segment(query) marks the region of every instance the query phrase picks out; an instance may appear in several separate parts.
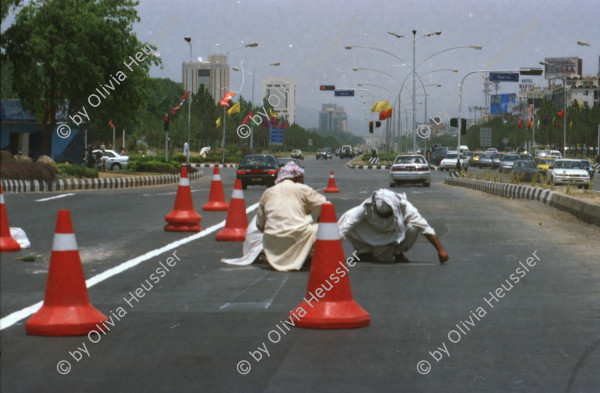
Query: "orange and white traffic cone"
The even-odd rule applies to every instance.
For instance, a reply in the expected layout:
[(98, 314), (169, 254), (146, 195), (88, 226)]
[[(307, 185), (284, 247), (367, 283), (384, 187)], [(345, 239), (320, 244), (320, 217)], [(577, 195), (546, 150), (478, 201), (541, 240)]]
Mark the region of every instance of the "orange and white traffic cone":
[(70, 336), (87, 334), (108, 319), (105, 315), (95, 308), (90, 302), (69, 210), (59, 210), (53, 243), (43, 306), (26, 322), (26, 332), (31, 335), (48, 336)]
[(325, 193), (338, 193), (339, 191), (336, 187), (336, 185), (334, 176), (334, 172), (332, 169), (330, 173), (328, 187), (325, 189), (324, 190)]
[(216, 241), (244, 241), (246, 237), (246, 232), (248, 225), (244, 198), (241, 181), (240, 179), (236, 179), (226, 221), (225, 227), (216, 234)]
[(220, 175), (219, 169), (216, 165), (214, 168), (213, 175), (209, 197), (209, 201), (203, 206), (203, 210), (208, 211), (224, 211), (228, 210), (229, 206), (226, 201)]
[(348, 274), (349, 270), (344, 261), (344, 256), (335, 214), (333, 204), (327, 202), (322, 205), (320, 219), (310, 272), (306, 297), (289, 315), (289, 320), (296, 326), (306, 328), (327, 329), (355, 328), (368, 326), (370, 322), (370, 316), (364, 309), (353, 300), (352, 292)]
[(186, 166), (182, 168), (174, 208), (170, 213), (165, 216), (165, 220), (167, 223), (164, 228), (165, 231), (190, 232), (198, 232), (202, 230), (201, 226), (199, 224), (201, 220), (201, 216), (194, 210), (189, 180)]
[(12, 238), (5, 208), (5, 204), (3, 192), (1, 184), (0, 185), (0, 252), (5, 252), (20, 251), (21, 248), (18, 242)]

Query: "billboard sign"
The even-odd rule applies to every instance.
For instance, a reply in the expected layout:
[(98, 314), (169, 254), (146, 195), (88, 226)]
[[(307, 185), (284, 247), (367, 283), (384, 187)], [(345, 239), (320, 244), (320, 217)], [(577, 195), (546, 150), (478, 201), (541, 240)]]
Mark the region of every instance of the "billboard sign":
[(490, 114), (505, 114), (513, 112), (513, 108), (517, 103), (516, 94), (502, 94), (498, 95), (492, 95), (491, 97)]
[(335, 90), (334, 92), (334, 96), (339, 97), (353, 97), (354, 95), (354, 90)]
[(545, 65), (545, 79), (551, 79), (559, 77), (567, 77), (577, 75), (581, 75), (581, 60), (577, 57), (562, 57), (558, 58), (545, 58), (545, 62), (550, 64)]

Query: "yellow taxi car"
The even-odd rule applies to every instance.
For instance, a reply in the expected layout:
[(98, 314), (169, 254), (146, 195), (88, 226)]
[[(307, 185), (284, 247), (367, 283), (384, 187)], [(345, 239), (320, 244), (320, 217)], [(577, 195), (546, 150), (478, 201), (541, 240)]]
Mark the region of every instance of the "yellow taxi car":
[(481, 157), (482, 157), (484, 153), (479, 151), (475, 151), (477, 152), (473, 152), (473, 153), (470, 160), (470, 165), (474, 167), (480, 166), (479, 165), (479, 161)]
[(543, 173), (541, 174), (546, 174), (549, 168), (555, 160), (555, 158), (547, 156), (548, 157), (539, 158), (537, 161), (538, 172)]

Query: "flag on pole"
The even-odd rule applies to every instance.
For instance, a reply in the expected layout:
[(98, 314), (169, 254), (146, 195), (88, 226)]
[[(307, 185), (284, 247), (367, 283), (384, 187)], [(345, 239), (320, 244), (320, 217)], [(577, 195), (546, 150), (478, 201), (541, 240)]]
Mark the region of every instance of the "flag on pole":
[(572, 119), (569, 124), (569, 130), (572, 130), (573, 128), (573, 124)]
[(239, 101), (229, 109), (227, 111), (228, 116), (233, 115), (231, 114), (239, 113), (240, 111), (240, 103)]
[(172, 109), (171, 113), (171, 117), (173, 117), (175, 114), (181, 107), (187, 98), (190, 93), (189, 89), (188, 91), (185, 92), (181, 99), (180, 104), (176, 107)]
[(562, 119), (564, 116), (564, 109), (556, 113), (558, 114), (560, 119)]
[(523, 126), (523, 119), (519, 119), (518, 124), (517, 122), (517, 127), (520, 128)]
[(389, 106), (389, 101), (381, 101), (375, 103), (372, 108), (372, 112), (379, 112), (387, 110)]
[(220, 119), (220, 117), (216, 120), (215, 125), (216, 123), (216, 128), (219, 128), (220, 126), (220, 122), (221, 124)]
[(112, 119), (109, 121), (109, 127), (113, 128), (114, 129), (115, 128), (113, 124)]
[(379, 113), (379, 120), (381, 121), (386, 119), (387, 117), (387, 111), (382, 111), (380, 112)]
[(285, 121), (283, 123), (283, 128), (287, 128), (288, 127), (288, 123), (289, 122)]
[(229, 92), (227, 92), (222, 100), (221, 100), (219, 105), (225, 107), (229, 107), (229, 100), (231, 100), (235, 95), (235, 93)]
[(581, 112), (583, 108), (583, 104), (582, 102), (578, 102), (579, 110)]
[(269, 109), (269, 115), (274, 118), (277, 118), (278, 116), (278, 114), (272, 111), (270, 107)]
[(530, 129), (531, 129), (532, 125), (533, 122), (531, 118), (530, 118), (528, 122), (527, 128)]
[(249, 120), (253, 117), (253, 111), (251, 111), (244, 119), (241, 123), (245, 125), (248, 121)]

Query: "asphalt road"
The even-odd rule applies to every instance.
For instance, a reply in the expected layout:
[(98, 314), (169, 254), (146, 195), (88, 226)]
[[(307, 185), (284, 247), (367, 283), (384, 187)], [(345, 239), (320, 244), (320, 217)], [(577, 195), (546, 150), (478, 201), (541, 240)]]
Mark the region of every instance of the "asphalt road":
[[(80, 191), (58, 199), (36, 200), (63, 195), (55, 193), (5, 194), (10, 225), (25, 229), (32, 243), (32, 250), (1, 255), (1, 314), (3, 318), (43, 299), (57, 209), (70, 209), (87, 280), (127, 261), (144, 261), (89, 288), (91, 303), (108, 316), (120, 316), (106, 334), (72, 337), (40, 337), (25, 335), (25, 318), (0, 332), (2, 392), (530, 392), (596, 392), (600, 390), (600, 241), (600, 229), (575, 220), (567, 214), (531, 201), (503, 199), (479, 192), (443, 184), (445, 173), (434, 171), (431, 188), (412, 186), (400, 188), (435, 229), (451, 259), (446, 265), (439, 265), (435, 251), (423, 237), (407, 255), (411, 264), (359, 263), (349, 271), (355, 300), (371, 315), (370, 327), (329, 331), (294, 328), (272, 333), (305, 296), (309, 272), (280, 273), (258, 265), (239, 267), (222, 264), (219, 258), (241, 256), (241, 243), (216, 242), (211, 228), (225, 220), (226, 212), (201, 212), (201, 207), (207, 200), (212, 175), (205, 169), (205, 178), (192, 182), (194, 205), (202, 217), (203, 232), (195, 235), (163, 232), (164, 216), (173, 208), (175, 185), (111, 191)], [(317, 161), (306, 159), (306, 183), (321, 191), (327, 185), (329, 170), (334, 169), (340, 194), (326, 194), (335, 206), (337, 217), (369, 196), (374, 189), (388, 186), (388, 171), (352, 170), (342, 167), (346, 160)], [(138, 300), (132, 300), (132, 294), (174, 253), (180, 260)], [(244, 192), (247, 208), (258, 201), (264, 187), (250, 187)], [(227, 198), (231, 195), (235, 169), (221, 170)], [(43, 255), (33, 263), (14, 259), (27, 252)], [(349, 243), (343, 242), (346, 257), (353, 251)], [(56, 365), (65, 371), (68, 361), (71, 371), (61, 376)]]

